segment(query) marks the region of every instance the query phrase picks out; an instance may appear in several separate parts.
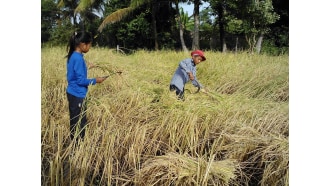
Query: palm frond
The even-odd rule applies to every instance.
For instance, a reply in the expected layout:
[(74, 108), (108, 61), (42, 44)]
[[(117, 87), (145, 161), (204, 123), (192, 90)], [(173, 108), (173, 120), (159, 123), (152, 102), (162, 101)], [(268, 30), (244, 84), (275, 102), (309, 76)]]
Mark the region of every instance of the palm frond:
[(81, 0), (75, 10), (75, 13), (83, 12), (84, 11), (89, 7), (92, 5), (93, 1), (94, 0)]
[(143, 5), (144, 4), (149, 3), (152, 1), (150, 0), (132, 0), (129, 7), (121, 9), (120, 9), (114, 12), (105, 18), (103, 22), (101, 24), (98, 29), (99, 32), (103, 32), (102, 31), (106, 25), (115, 23), (116, 22), (120, 21), (131, 12), (135, 9)]
[(64, 0), (60, 0), (57, 5), (58, 8), (60, 8), (64, 7), (65, 3), (64, 4)]
[(98, 31), (101, 32), (102, 32), (102, 31), (106, 25), (115, 23), (123, 19), (128, 14), (135, 9), (131, 7), (127, 7), (127, 8), (120, 9), (112, 13), (104, 19), (100, 26), (99, 25)]
[(150, 0), (131, 0), (130, 7), (135, 8), (142, 6), (144, 4), (149, 3), (152, 1)]

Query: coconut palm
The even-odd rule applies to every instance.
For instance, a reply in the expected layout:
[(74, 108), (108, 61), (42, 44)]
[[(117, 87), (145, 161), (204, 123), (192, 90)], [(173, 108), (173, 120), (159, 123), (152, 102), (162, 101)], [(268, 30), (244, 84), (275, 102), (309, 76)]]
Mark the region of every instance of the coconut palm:
[[(119, 9), (106, 17), (101, 24), (98, 29), (99, 32), (103, 32), (102, 31), (106, 25), (118, 22), (120, 21), (130, 13), (137, 8), (145, 4), (150, 4), (152, 11), (152, 25), (153, 29), (155, 46), (155, 50), (159, 50), (158, 37), (156, 22), (156, 10), (158, 5), (157, 0), (131, 0), (130, 6), (125, 8)], [(200, 0), (194, 0), (194, 19), (195, 25), (193, 37), (193, 44), (192, 49), (199, 49), (199, 7), (201, 3)], [(86, 13), (85, 9), (94, 8), (91, 6), (100, 5), (102, 0), (80, 0), (79, 4), (75, 10), (75, 13)], [(179, 18), (179, 22), (181, 22), (181, 19), (178, 4), (180, 2), (186, 2), (186, 0), (169, 0), (169, 2), (175, 3), (176, 7), (176, 11)], [(185, 52), (187, 49), (184, 42), (183, 37), (183, 28), (180, 28), (180, 38), (182, 47)], [(60, 0), (65, 1), (67, 0)]]
[(80, 0), (78, 5), (75, 9), (75, 14), (79, 14), (80, 19), (81, 17), (82, 24), (81, 24), (83, 28), (87, 25), (88, 25), (94, 22), (94, 20), (98, 18), (99, 16), (99, 12), (104, 11), (104, 5), (105, 1), (103, 0)]
[(64, 18), (68, 18), (73, 20), (73, 24), (76, 25), (77, 23), (76, 15), (74, 11), (78, 4), (78, 0), (60, 0), (57, 5), (62, 11), (62, 13)]
[(152, 8), (152, 22), (154, 37), (155, 46), (155, 50), (158, 50), (159, 48), (158, 39), (157, 35), (158, 35), (156, 27), (156, 11), (157, 5), (156, 1), (158, 0), (132, 0), (129, 7), (121, 9), (119, 9), (106, 17), (105, 18), (99, 27), (98, 30), (100, 33), (104, 29), (106, 25), (118, 22), (120, 21), (130, 13), (137, 8), (145, 4), (149, 4)]
[(70, 0), (61, 0), (58, 2), (58, 6), (62, 8), (67, 14), (68, 15), (73, 18), (73, 23), (77, 25), (77, 18), (79, 18), (82, 23), (81, 25), (84, 27), (86, 23), (93, 22), (93, 20), (97, 18), (98, 17), (97, 13), (103, 10), (104, 4), (104, 0)]
[[(155, 48), (157, 51), (159, 47), (158, 40), (158, 36), (156, 24), (156, 13), (157, 7), (158, 5), (157, 0), (132, 0), (130, 6), (126, 8), (120, 9), (112, 13), (106, 17), (105, 18), (101, 24), (98, 29), (99, 32), (103, 32), (102, 31), (106, 25), (114, 23), (120, 21), (130, 13), (137, 8), (143, 5), (148, 3), (152, 8), (152, 23), (154, 36)], [(180, 32), (180, 37), (182, 48), (184, 51), (188, 51), (187, 47), (185, 45), (183, 38), (183, 33), (184, 27), (182, 27), (182, 19), (180, 15), (178, 3), (181, 2), (186, 2), (186, 0), (169, 0), (169, 2), (171, 2), (175, 4), (176, 8), (176, 12), (178, 17)]]

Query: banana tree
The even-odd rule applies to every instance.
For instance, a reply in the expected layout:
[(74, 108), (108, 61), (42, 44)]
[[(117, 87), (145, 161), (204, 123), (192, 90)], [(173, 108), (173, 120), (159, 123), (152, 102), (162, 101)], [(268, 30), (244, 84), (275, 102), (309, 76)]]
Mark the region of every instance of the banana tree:
[(177, 18), (179, 29), (180, 40), (182, 48), (182, 49), (184, 52), (188, 52), (188, 50), (185, 44), (184, 37), (183, 38), (184, 34), (184, 25), (185, 27), (183, 20), (184, 20), (183, 18), (185, 15), (183, 11), (183, 8), (180, 8), (179, 10), (178, 0), (176, 0), (175, 3), (176, 8)]

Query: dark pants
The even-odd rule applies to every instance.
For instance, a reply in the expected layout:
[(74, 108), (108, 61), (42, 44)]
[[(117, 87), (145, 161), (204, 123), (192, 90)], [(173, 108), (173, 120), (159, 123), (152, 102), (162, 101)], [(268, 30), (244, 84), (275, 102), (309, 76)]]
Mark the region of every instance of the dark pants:
[(176, 94), (179, 100), (184, 100), (184, 89), (183, 87), (183, 91), (182, 91), (174, 85), (171, 84), (170, 87), (170, 91), (176, 91)]
[[(79, 134), (82, 140), (84, 138), (85, 134), (85, 129), (87, 121), (86, 112), (86, 108), (87, 110), (86, 104), (84, 98), (79, 98), (68, 93), (67, 92), (67, 96), (69, 104), (70, 122), (70, 136), (71, 140), (73, 140), (75, 136), (76, 130), (78, 127)], [(80, 124), (80, 125), (77, 124), (81, 123)]]

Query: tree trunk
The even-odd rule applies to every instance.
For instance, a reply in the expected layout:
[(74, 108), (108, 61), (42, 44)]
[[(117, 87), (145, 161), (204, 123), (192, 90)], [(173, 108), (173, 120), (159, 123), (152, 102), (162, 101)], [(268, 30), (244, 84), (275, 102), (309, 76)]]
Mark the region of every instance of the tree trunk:
[(221, 3), (218, 10), (219, 16), (219, 24), (220, 40), (220, 50), (221, 52), (225, 52), (226, 48), (225, 39), (224, 22), (223, 18), (224, 16), (224, 10), (223, 6), (224, 7), (222, 3)]
[(180, 37), (180, 38), (182, 49), (184, 52), (188, 52), (188, 50), (185, 44), (184, 37), (183, 38), (184, 34), (183, 26), (182, 24), (181, 17), (178, 4), (178, 0), (176, 2), (175, 0), (176, 12), (178, 16), (179, 31)]
[(262, 34), (261, 34), (258, 39), (257, 43), (256, 44), (256, 50), (257, 54), (260, 54), (262, 43), (264, 35)]
[(156, 17), (157, 1), (154, 0), (152, 4), (152, 22), (154, 37), (155, 50), (159, 50), (158, 37), (157, 29), (156, 18)]
[(250, 36), (247, 34), (245, 34), (245, 37), (247, 42), (249, 46), (248, 52), (252, 54), (254, 53), (254, 47), (256, 42), (255, 39), (255, 34), (251, 34)]
[(199, 10), (200, 0), (194, 0), (194, 14), (193, 12), (194, 20), (194, 28), (193, 37), (192, 50), (200, 49), (199, 48), (199, 23), (200, 25), (199, 20)]
[(225, 39), (223, 42), (222, 52), (226, 52), (227, 48)]
[(239, 52), (238, 51), (238, 37), (236, 37), (235, 49), (235, 53)]

